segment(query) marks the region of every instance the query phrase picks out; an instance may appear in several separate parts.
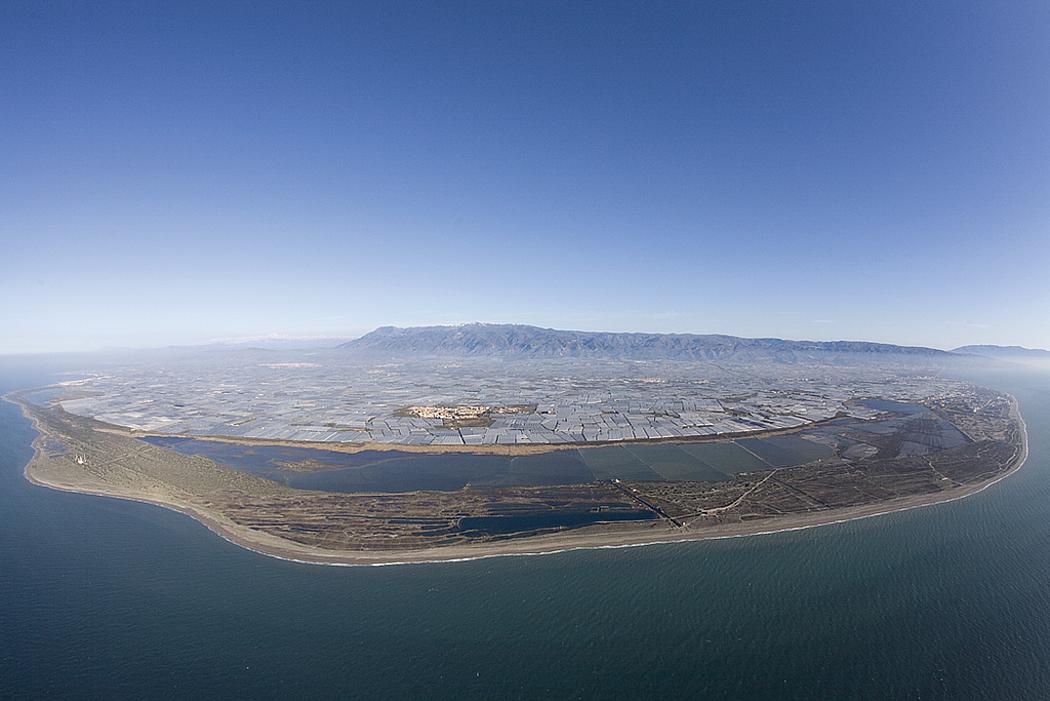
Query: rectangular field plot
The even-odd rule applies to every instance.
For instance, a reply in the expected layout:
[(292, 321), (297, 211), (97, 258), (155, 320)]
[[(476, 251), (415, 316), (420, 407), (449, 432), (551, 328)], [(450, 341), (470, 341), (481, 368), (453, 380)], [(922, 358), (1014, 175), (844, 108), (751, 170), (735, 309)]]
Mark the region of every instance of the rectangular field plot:
[(637, 457), (622, 446), (605, 446), (601, 447), (579, 449), (578, 453), (592, 471), (595, 479), (613, 479), (647, 481), (654, 481), (664, 479), (661, 475), (651, 469)]
[(720, 473), (730, 476), (743, 472), (748, 472), (768, 469), (768, 465), (732, 441), (721, 442), (682, 444), (681, 448)]
[(470, 484), (485, 485), (502, 483), (510, 469), (510, 460), (503, 456), (472, 455), (468, 456), (444, 455), (415, 455), (402, 453), (397, 457), (378, 460), (368, 466), (300, 472), (286, 470), (274, 471), (268, 476), (295, 488), (337, 492), (403, 492), (424, 490), (454, 491)]
[(794, 435), (784, 435), (765, 438), (737, 439), (739, 443), (747, 448), (774, 467), (785, 467), (802, 464), (830, 456), (834, 453), (829, 447), (810, 441)]
[(555, 451), (547, 454), (515, 457), (511, 459), (509, 471), (498, 481), (493, 482), (494, 485), (527, 485), (534, 486), (583, 483), (593, 481), (593, 474), (586, 464), (575, 451)]
[(720, 481), (726, 479), (726, 475), (714, 469), (709, 465), (695, 456), (685, 451), (680, 445), (674, 444), (631, 445), (627, 450), (667, 481), (686, 480)]

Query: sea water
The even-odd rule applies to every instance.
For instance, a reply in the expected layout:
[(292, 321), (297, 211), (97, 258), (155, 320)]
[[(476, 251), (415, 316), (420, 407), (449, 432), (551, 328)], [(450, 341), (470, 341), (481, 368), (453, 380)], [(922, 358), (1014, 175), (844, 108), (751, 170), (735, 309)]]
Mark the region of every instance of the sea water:
[[(225, 541), (185, 516), (154, 506), (54, 491), (31, 485), (22, 477), (34, 432), (15, 405), (0, 402), (0, 698), (226, 698), (513, 699), (517, 698), (950, 699), (1050, 699), (1050, 375), (1016, 372), (981, 378), (987, 384), (1016, 394), (1029, 426), (1031, 455), (1024, 469), (977, 495), (954, 503), (802, 531), (759, 537), (425, 565), (343, 568), (296, 564), (257, 555)], [(0, 374), (3, 390), (54, 381), (44, 370), (26, 366)]]

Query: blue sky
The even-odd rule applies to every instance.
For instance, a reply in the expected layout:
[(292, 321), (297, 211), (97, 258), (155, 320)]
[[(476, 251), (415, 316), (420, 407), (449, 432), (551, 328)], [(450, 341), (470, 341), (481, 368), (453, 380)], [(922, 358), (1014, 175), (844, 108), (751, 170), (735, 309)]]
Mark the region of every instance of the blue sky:
[(85, 349), (113, 345), (157, 345), (263, 335), (354, 335), (379, 325), (508, 321), (566, 328), (720, 333), (818, 339), (862, 339), (949, 347), (974, 341), (1050, 347), (1050, 6), (1047, 2), (834, 2), (678, 3), (3, 3), (0, 7), (0, 204), (0, 352)]

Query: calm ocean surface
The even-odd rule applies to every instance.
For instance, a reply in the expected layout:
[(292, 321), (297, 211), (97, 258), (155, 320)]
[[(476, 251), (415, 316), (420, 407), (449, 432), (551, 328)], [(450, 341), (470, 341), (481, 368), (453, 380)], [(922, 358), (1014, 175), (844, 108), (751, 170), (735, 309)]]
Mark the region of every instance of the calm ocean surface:
[[(461, 699), (557, 698), (940, 699), (1050, 699), (1050, 374), (1016, 373), (981, 379), (1018, 397), (1031, 434), (1031, 457), (1022, 471), (978, 495), (956, 503), (801, 532), (731, 540), (403, 567), (333, 568), (292, 564), (250, 553), (222, 540), (186, 517), (156, 507), (47, 490), (29, 485), (21, 476), (34, 432), (13, 405), (0, 402), (0, 698), (438, 698)], [(50, 381), (41, 369), (0, 370), (0, 390)]]

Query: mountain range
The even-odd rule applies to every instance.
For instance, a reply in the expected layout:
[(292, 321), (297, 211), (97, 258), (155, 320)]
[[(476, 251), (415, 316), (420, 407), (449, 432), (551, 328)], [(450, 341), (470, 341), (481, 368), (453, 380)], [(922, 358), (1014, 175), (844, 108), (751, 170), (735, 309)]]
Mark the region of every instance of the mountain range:
[(951, 352), (996, 358), (1009, 359), (1050, 360), (1050, 351), (1042, 349), (1028, 348), (1018, 346), (982, 345), (967, 345), (955, 349)]
[(746, 338), (724, 335), (622, 333), (557, 330), (525, 325), (473, 323), (455, 326), (400, 327), (384, 326), (338, 347), (357, 353), (369, 355), (494, 356), (547, 358), (612, 358), (642, 360), (770, 360), (794, 362), (808, 358), (817, 359), (857, 355), (872, 356), (907, 356), (912, 358), (941, 360), (953, 357), (952, 353), (937, 349), (858, 341), (796, 341), (773, 338)]

